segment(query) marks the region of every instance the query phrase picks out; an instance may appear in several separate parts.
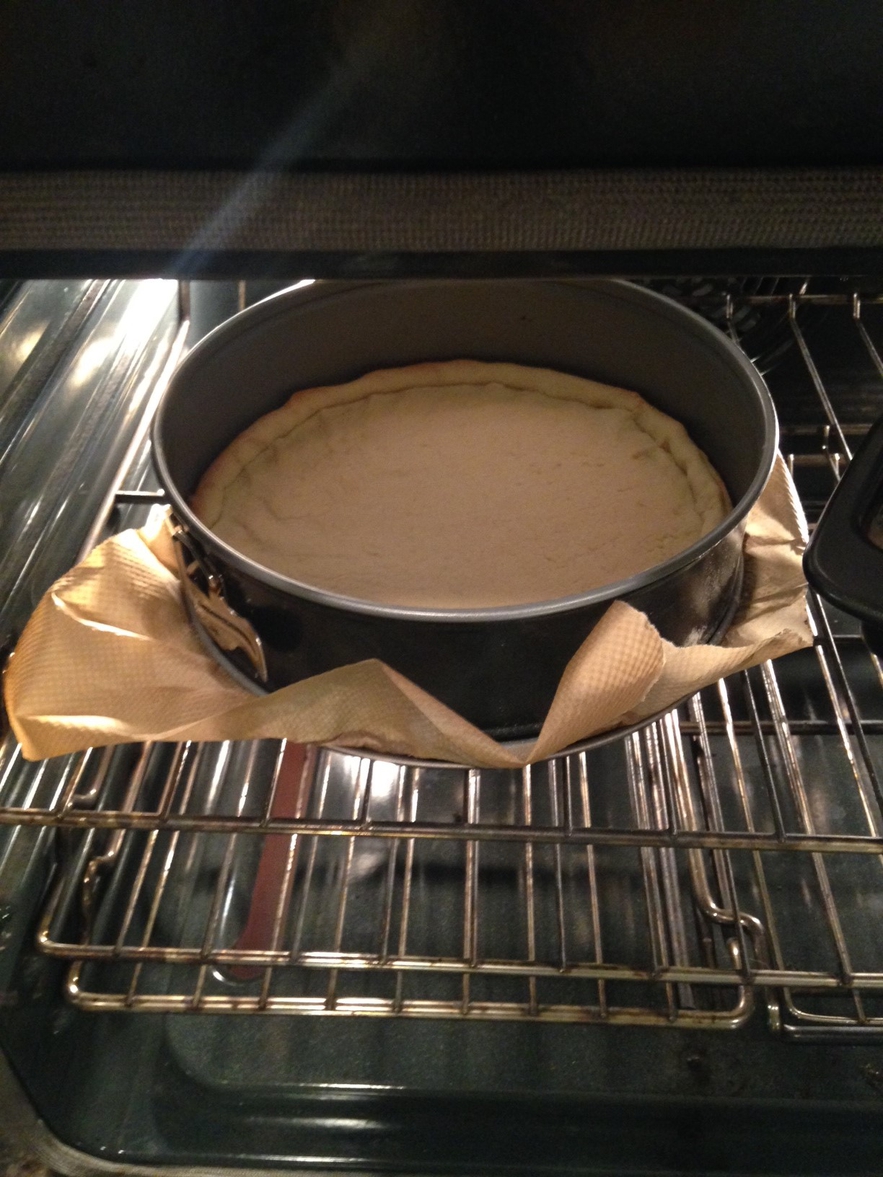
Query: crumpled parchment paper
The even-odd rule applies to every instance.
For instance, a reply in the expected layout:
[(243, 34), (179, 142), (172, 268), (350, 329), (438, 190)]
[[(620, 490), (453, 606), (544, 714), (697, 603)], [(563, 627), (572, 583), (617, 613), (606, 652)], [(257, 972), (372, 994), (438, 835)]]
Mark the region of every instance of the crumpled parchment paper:
[(93, 746), (144, 740), (218, 740), (271, 737), (303, 743), (340, 744), (388, 753), (480, 766), (513, 767), (548, 757), (583, 739), (652, 716), (719, 678), (810, 644), (801, 561), (807, 530), (790, 475), (780, 458), (764, 492), (749, 517), (745, 540), (745, 581), (739, 610), (721, 645), (678, 648), (663, 640), (644, 615), (622, 602), (614, 603), (568, 664), (537, 741), (515, 747), (499, 744), (382, 662), (369, 660), (327, 672), (259, 698), (249, 693), (212, 661), (189, 624), (176, 574), (171, 538), (159, 512), (141, 531), (130, 530), (106, 541), (48, 590), (26, 627), (4, 676), (5, 701), (10, 721), (28, 759), (40, 759)]

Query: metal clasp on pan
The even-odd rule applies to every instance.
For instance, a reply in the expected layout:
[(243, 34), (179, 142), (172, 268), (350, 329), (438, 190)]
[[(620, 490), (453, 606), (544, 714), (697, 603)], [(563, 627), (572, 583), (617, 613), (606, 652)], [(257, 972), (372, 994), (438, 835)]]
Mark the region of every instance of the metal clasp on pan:
[(216, 644), (223, 650), (241, 650), (247, 657), (261, 682), (266, 683), (268, 678), (267, 666), (261, 640), (251, 623), (233, 610), (226, 599), (222, 578), (206, 557), (196, 551), (186, 531), (174, 518), (170, 518), (169, 526), (174, 543), (180, 580), (196, 618)]

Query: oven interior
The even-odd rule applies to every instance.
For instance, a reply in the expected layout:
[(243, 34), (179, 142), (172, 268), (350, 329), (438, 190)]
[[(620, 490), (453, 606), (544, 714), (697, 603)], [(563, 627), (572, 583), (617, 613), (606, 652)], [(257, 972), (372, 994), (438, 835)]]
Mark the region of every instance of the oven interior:
[[(715, 684), (642, 732), (518, 771), (460, 769), (262, 742), (113, 748), (28, 764), (8, 735), (0, 751), (0, 1090), (9, 1145), (69, 1173), (126, 1165), (405, 1172), (873, 1172), (883, 1153), (883, 665), (863, 642), (858, 621), (809, 595), (815, 646)], [(0, 293), (0, 637), (8, 650), (43, 590), (96, 542), (163, 509), (146, 428), (172, 368), (194, 339), (273, 284), (124, 279), (8, 282)], [(782, 448), (812, 526), (862, 436), (883, 409), (883, 285), (872, 278), (640, 278), (708, 316), (764, 370), (779, 412)]]

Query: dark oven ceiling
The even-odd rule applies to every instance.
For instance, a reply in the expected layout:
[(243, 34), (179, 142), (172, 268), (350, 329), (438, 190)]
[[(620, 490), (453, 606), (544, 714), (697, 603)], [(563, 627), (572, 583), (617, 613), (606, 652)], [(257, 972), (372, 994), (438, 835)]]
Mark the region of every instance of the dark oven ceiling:
[(60, 168), (437, 170), (656, 167), (842, 167), (881, 164), (883, 13), (880, 3), (749, 2), (698, 6), (688, 0), (621, 0), (589, 4), (572, 0), (379, 0), (368, 5), (354, 0), (271, 1), (257, 8), (229, 0), (181, 5), (134, 0), (109, 6), (99, 0), (48, 0), (38, 8), (9, 2), (0, 9), (0, 102), (16, 115), (0, 128), (0, 165), (7, 170)]

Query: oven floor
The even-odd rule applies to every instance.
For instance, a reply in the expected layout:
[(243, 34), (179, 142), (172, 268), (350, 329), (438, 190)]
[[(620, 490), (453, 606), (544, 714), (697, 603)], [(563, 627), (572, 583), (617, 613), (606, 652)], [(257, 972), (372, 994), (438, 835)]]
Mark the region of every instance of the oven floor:
[[(883, 1046), (826, 1046), (773, 1039), (759, 1019), (735, 1033), (608, 1027), (373, 1020), (87, 1015), (35, 999), (2, 1014), (2, 1036), (12, 1065), (56, 1137), (79, 1150), (119, 1164), (194, 1165), (207, 1169), (261, 1163), (280, 1168), (394, 1172), (843, 1173), (879, 1172), (883, 1167)], [(51, 992), (51, 962), (33, 959), (26, 968), (35, 991)]]

